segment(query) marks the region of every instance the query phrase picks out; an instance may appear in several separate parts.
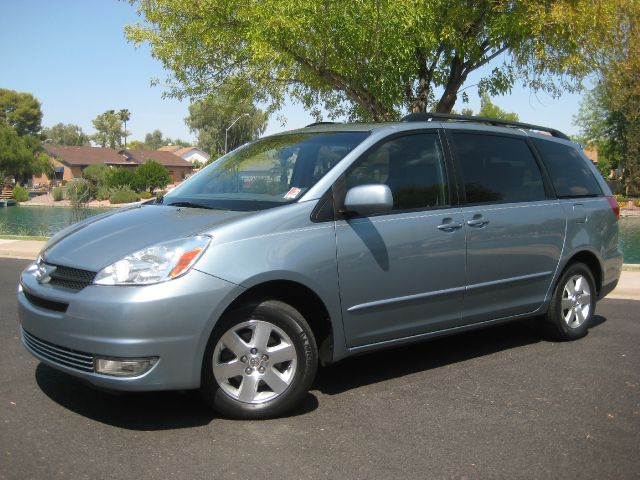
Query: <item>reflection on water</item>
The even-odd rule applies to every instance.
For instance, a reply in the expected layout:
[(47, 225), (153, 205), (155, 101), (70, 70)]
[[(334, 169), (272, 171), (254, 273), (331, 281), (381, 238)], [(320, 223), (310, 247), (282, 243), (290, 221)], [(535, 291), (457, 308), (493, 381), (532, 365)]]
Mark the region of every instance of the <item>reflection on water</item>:
[[(86, 218), (110, 210), (106, 208), (89, 208), (79, 209), (59, 207), (27, 207), (13, 206), (0, 209), (0, 233), (18, 235), (51, 236), (63, 228)], [(620, 230), (620, 243), (624, 256), (625, 263), (640, 263), (640, 217), (624, 217), (619, 220)]]
[(63, 228), (86, 218), (103, 212), (109, 210), (108, 208), (82, 208), (78, 209), (74, 208), (54, 207), (29, 207), (11, 206), (13, 207), (0, 208), (0, 233), (18, 235), (43, 236), (51, 236)]
[(619, 222), (619, 240), (624, 257), (624, 263), (640, 263), (640, 217), (622, 217)]

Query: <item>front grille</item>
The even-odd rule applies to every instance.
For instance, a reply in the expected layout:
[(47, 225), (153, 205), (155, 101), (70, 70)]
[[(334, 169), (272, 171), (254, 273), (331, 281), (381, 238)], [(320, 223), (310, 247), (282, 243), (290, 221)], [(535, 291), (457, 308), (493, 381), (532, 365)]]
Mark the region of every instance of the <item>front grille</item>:
[(30, 293), (23, 288), (23, 292), (27, 300), (32, 304), (36, 306), (44, 309), (56, 311), (61, 312), (67, 312), (68, 304), (47, 299), (34, 295)]
[(91, 354), (70, 349), (56, 345), (38, 338), (30, 334), (26, 330), (22, 329), (22, 339), (26, 347), (34, 353), (49, 360), (54, 363), (80, 371), (87, 372), (94, 372), (94, 356)]
[(78, 269), (62, 266), (56, 266), (56, 268), (50, 275), (51, 279), (49, 284), (79, 291), (92, 283), (96, 275), (96, 272)]

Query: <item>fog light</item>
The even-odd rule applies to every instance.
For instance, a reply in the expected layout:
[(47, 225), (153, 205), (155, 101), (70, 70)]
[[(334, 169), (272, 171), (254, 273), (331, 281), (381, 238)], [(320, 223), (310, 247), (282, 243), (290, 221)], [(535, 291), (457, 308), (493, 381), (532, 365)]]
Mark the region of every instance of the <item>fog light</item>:
[(158, 362), (158, 357), (153, 357), (133, 359), (102, 358), (98, 357), (95, 364), (95, 371), (102, 374), (121, 377), (132, 377), (142, 375), (151, 369)]

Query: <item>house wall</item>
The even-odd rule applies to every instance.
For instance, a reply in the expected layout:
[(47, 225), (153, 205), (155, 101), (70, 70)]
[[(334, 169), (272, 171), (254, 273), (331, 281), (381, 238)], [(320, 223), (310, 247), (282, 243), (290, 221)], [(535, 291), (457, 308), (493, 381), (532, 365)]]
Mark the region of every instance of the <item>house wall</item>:
[(177, 167), (166, 167), (169, 172), (170, 177), (173, 184), (177, 184), (183, 181), (187, 175), (189, 175), (192, 171), (192, 167), (181, 167), (175, 166)]
[(208, 158), (200, 152), (196, 151), (192, 151), (181, 157), (188, 161), (192, 163), (195, 161), (198, 161), (202, 163), (206, 163), (208, 160)]

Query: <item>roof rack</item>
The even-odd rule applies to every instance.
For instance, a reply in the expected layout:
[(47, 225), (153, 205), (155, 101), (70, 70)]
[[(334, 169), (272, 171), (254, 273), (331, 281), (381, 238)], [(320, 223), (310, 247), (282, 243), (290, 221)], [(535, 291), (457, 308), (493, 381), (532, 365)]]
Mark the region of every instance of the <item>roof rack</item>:
[(401, 121), (406, 122), (431, 121), (436, 120), (453, 120), (470, 122), (485, 123), (495, 126), (501, 126), (514, 127), (550, 133), (554, 137), (570, 140), (568, 136), (557, 130), (550, 128), (525, 123), (485, 117), (438, 113), (418, 112), (409, 114), (402, 118)]
[(318, 121), (320, 122), (315, 122), (307, 125), (303, 128), (307, 128), (315, 126), (322, 125), (335, 124), (340, 122), (326, 121)]

